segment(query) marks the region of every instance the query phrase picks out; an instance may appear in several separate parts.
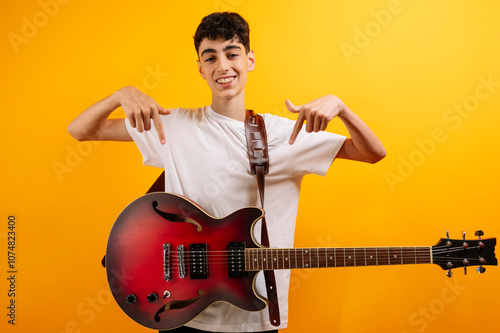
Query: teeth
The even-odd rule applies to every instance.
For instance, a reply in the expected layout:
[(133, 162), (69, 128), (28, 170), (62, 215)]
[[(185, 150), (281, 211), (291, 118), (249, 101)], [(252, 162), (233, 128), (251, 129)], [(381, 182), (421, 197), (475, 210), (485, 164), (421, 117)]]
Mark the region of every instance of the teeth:
[(234, 79), (234, 77), (228, 77), (230, 78), (226, 78), (218, 79), (217, 82), (220, 83), (225, 84), (233, 81)]

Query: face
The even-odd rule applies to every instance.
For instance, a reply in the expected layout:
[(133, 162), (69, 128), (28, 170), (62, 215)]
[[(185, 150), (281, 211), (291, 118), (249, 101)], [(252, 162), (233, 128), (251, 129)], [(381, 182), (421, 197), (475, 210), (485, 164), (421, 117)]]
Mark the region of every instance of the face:
[(255, 58), (252, 50), (247, 55), (243, 44), (239, 43), (236, 38), (232, 40), (227, 40), (220, 38), (216, 40), (210, 40), (206, 38), (202, 40), (199, 49), (199, 56), (198, 65), (200, 74), (207, 82), (212, 92), (213, 98), (218, 98), (229, 99), (242, 95), (247, 79), (248, 73), (254, 69), (255, 63)]

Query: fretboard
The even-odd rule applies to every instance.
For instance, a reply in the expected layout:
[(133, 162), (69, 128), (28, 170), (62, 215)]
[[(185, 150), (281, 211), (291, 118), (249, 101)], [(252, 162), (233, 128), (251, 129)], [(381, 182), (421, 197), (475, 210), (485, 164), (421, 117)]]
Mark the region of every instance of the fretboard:
[(245, 269), (248, 271), (290, 269), (341, 267), (368, 266), (395, 265), (420, 264), (432, 263), (432, 247), (371, 247), (369, 248), (292, 248), (288, 249), (266, 248), (257, 248), (245, 249)]

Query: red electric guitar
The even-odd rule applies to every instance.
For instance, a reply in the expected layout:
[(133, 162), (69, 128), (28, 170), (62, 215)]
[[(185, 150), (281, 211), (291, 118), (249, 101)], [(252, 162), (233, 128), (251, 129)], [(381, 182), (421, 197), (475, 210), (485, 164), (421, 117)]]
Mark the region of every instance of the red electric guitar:
[(115, 299), (124, 312), (141, 325), (158, 330), (167, 330), (183, 325), (197, 316), (213, 303), (223, 301), (249, 311), (260, 311), (266, 307), (268, 301), (254, 290), (254, 279), (258, 271), (284, 269), (421, 264), (434, 263), (447, 270), (450, 277), (452, 268), (471, 266), (477, 266), (478, 272), (483, 273), (486, 265), (497, 265), (495, 254), (496, 238), (481, 239), (482, 231), (476, 231), (477, 240), (467, 240), (441, 239), (434, 247), (313, 248), (264, 248), (255, 242), (252, 231), (255, 224), (265, 213), (257, 207), (245, 207), (223, 218), (212, 217), (200, 206), (182, 196), (161, 192), (141, 196), (124, 209), (114, 224), (109, 237), (106, 256), (106, 266), (108, 282)]

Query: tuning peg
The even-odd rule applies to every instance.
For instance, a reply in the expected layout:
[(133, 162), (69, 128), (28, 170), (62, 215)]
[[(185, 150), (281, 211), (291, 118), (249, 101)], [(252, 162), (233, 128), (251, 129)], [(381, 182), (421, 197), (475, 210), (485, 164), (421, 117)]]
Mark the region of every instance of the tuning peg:
[(446, 273), (447, 277), (451, 278), (453, 274), (450, 268), (449, 270), (448, 268), (448, 272)]
[(477, 230), (475, 233), (475, 236), (477, 236), (479, 240), (480, 239), (482, 238), (480, 237), (484, 235), (484, 232), (481, 230)]
[(469, 265), (469, 261), (468, 259), (464, 259), (463, 261), (464, 267), (464, 275), (467, 275), (467, 265)]
[(467, 275), (467, 266), (464, 266), (464, 275)]
[(464, 241), (465, 239), (465, 231), (462, 231), (463, 239)]
[(446, 233), (446, 238), (449, 239), (449, 230), (447, 230)]
[(482, 274), (484, 273), (486, 269), (481, 265), (480, 266), (476, 268), (476, 270), (478, 273)]

